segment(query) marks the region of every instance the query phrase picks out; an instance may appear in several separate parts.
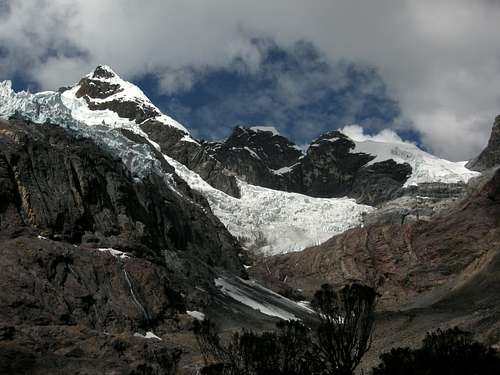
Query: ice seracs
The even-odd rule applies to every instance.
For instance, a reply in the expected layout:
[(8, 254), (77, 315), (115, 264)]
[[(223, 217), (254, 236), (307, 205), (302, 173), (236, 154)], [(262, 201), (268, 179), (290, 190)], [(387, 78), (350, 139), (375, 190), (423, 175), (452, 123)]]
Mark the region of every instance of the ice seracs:
[(235, 198), (212, 187), (198, 175), (180, 163), (169, 157), (165, 156), (170, 165), (174, 166), (177, 174), (186, 181), (191, 188), (203, 194), (207, 199), (213, 212), (236, 238), (247, 248), (265, 255), (272, 255), (302, 250), (306, 247), (318, 244), (325, 241), (334, 235), (361, 224), (364, 213), (374, 210), (369, 206), (357, 204), (354, 199), (342, 198), (315, 198), (299, 194), (270, 189), (248, 184), (242, 181), (238, 181), (241, 194), (241, 198)]

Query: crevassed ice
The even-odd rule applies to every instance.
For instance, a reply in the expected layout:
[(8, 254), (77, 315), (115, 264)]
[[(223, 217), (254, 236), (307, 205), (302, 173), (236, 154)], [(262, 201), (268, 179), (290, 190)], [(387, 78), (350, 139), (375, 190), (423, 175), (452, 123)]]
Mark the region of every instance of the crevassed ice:
[(240, 199), (228, 195), (212, 187), (197, 174), (173, 159), (165, 155), (166, 160), (175, 168), (177, 174), (187, 182), (191, 188), (202, 193), (207, 199), (213, 212), (234, 236), (239, 239), (247, 247), (255, 250), (265, 255), (272, 255), (302, 250), (306, 247), (319, 244), (333, 236), (353, 227), (361, 225), (363, 214), (375, 209), (369, 206), (357, 204), (354, 199), (342, 198), (315, 198), (299, 194), (269, 189), (248, 184), (242, 181), (238, 181), (241, 193)]

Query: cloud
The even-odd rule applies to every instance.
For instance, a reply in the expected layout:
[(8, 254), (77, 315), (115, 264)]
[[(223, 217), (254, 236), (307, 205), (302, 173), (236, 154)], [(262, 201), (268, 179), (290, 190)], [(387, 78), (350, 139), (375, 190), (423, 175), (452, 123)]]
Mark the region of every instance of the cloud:
[[(403, 0), (399, 1), (323, 0), (310, 1), (302, 0), (247, 1), (241, 0), (151, 0), (146, 3), (135, 0), (0, 0), (0, 43), (8, 53), (0, 53), (0, 78), (21, 71), (38, 80), (44, 89), (60, 82), (58, 68), (64, 69), (64, 77), (73, 82), (82, 75), (75, 70), (81, 67), (86, 72), (99, 63), (105, 62), (130, 79), (148, 73), (160, 74), (161, 85), (165, 90), (188, 89), (193, 86), (193, 76), (185, 72), (211, 69), (243, 67), (257, 73), (262, 62), (258, 46), (251, 42), (254, 38), (269, 39), (286, 49), (303, 40), (313, 43), (332, 64), (342, 59), (376, 68), (387, 85), (391, 96), (398, 100), (403, 113), (410, 121), (401, 121), (398, 130), (413, 129), (420, 132), (426, 145), (441, 156), (457, 159), (470, 158), (486, 143), (493, 118), (499, 112), (500, 94), (495, 78), (500, 74), (500, 22), (500, 4), (491, 0)], [(302, 101), (300, 95), (295, 97), (295, 82), (282, 80), (282, 91), (291, 93), (290, 100)], [(234, 61), (246, 62), (237, 66)]]
[(264, 124), (278, 128), (284, 134), (299, 143), (309, 142), (324, 132), (355, 121), (374, 130), (389, 126), (399, 114), (397, 103), (388, 97), (383, 83), (374, 69), (342, 62), (330, 64), (325, 56), (310, 43), (298, 42), (286, 49), (268, 40), (255, 39), (253, 43), (259, 55), (258, 69), (242, 60), (236, 59), (229, 68), (209, 69), (192, 72), (197, 79), (188, 81), (192, 86), (186, 91), (166, 89), (157, 101), (163, 103), (162, 109), (172, 115), (191, 129), (196, 129), (198, 137), (219, 139), (228, 135), (235, 125), (245, 125)]
[(365, 129), (358, 125), (353, 124), (344, 127), (339, 130), (353, 140), (361, 142), (364, 141), (387, 142), (390, 143), (410, 143), (403, 140), (397, 133), (390, 129), (384, 129), (379, 132), (375, 134), (369, 134), (365, 133)]

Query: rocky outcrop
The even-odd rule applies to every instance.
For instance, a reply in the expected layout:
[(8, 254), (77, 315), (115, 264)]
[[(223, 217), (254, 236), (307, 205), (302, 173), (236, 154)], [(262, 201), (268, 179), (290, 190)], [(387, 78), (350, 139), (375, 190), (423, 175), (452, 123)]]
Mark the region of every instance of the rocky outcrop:
[(287, 139), (272, 130), (266, 130), (266, 128), (254, 128), (236, 127), (230, 137), (221, 143), (206, 143), (205, 146), (210, 155), (223, 163), (224, 167), (231, 171), (247, 182), (251, 184), (272, 188), (281, 187), (283, 183), (281, 175), (282, 171), (296, 163), (302, 155), (300, 149)]
[(139, 126), (149, 137), (149, 138), (158, 144), (163, 152), (186, 166), (190, 169), (197, 173), (212, 186), (234, 197), (240, 198), (240, 193), (235, 175), (209, 154), (201, 144), (191, 139), (187, 140), (186, 135), (175, 128), (166, 126), (154, 120), (149, 120)]
[(324, 134), (312, 143), (309, 147), (303, 159), (285, 176), (289, 190), (309, 195), (320, 197), (331, 197), (348, 195), (351, 191), (353, 182), (356, 174), (360, 169), (370, 161), (374, 159), (374, 156), (362, 153), (350, 153), (354, 147), (354, 143), (345, 135), (337, 131)]
[(365, 226), (376, 224), (402, 224), (419, 221), (429, 221), (435, 216), (445, 211), (451, 207), (466, 196), (467, 190), (467, 185), (460, 183), (424, 183), (419, 185), (410, 186), (398, 189), (392, 192), (388, 189), (387, 193), (397, 197), (378, 205), (377, 210), (367, 213), (362, 220)]
[(496, 166), (500, 165), (500, 116), (497, 116), (494, 122), (490, 138), (488, 144), (484, 150), (480, 154), (480, 155), (468, 163), (467, 166), (470, 170), (483, 171)]
[(412, 168), (407, 164), (400, 164), (391, 159), (371, 164), (362, 168), (356, 173), (349, 196), (355, 198), (358, 203), (376, 206), (383, 202), (391, 201), (405, 193), (405, 191), (402, 187), (412, 172)]

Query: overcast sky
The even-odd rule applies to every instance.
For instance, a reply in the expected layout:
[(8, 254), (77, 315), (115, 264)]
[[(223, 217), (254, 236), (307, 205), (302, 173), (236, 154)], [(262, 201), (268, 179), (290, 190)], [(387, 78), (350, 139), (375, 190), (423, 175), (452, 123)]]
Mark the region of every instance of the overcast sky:
[[(424, 145), (438, 155), (455, 160), (469, 158), (477, 154), (487, 141), (494, 116), (500, 112), (500, 1), (494, 0), (391, 0), (345, 0), (257, 0), (249, 1), (227, 0), (0, 0), (0, 79), (18, 78), (27, 82), (32, 81), (45, 90), (73, 83), (98, 64), (107, 63), (125, 78), (138, 80), (149, 75), (157, 78), (158, 98), (187, 93), (213, 72), (244, 70), (243, 75), (257, 77), (263, 72), (269, 75), (269, 65), (264, 64), (262, 44), (254, 41), (266, 41), (284, 51), (297, 51), (297, 45), (311, 45), (329, 69), (323, 70), (319, 80), (315, 70), (301, 74), (283, 75), (276, 69), (281, 99), (271, 105), (283, 114), (301, 107), (295, 101), (308, 96), (307, 91), (311, 87), (318, 93), (318, 81), (339, 88), (352, 78), (344, 68), (346, 63), (374, 72), (374, 85), (366, 84), (356, 92), (382, 92), (381, 112), (391, 100), (397, 103), (397, 112), (390, 103), (386, 126), (401, 133), (415, 131)], [(219, 106), (216, 114), (205, 108), (206, 114), (215, 118), (224, 107)], [(377, 114), (377, 128), (384, 116)], [(298, 132), (301, 127), (295, 126), (290, 132)]]

